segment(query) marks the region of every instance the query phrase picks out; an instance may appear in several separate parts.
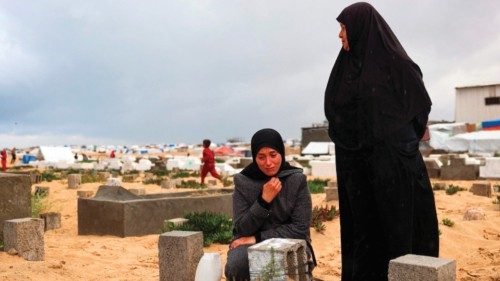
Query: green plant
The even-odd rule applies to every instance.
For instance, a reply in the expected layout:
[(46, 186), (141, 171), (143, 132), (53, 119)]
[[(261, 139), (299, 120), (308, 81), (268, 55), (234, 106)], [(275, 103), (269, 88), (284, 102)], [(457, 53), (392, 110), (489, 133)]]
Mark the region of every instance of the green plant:
[(279, 277), (278, 266), (276, 262), (275, 253), (275, 252), (274, 248), (271, 248), (271, 258), (270, 260), (262, 270), (259, 275), (258, 280), (267, 281), (275, 280), (274, 279), (275, 277)]
[(308, 181), (308, 186), (310, 190), (310, 192), (314, 194), (318, 193), (322, 193), (324, 192), (324, 188), (328, 183), (329, 180), (323, 180), (316, 178), (315, 179)]
[(81, 178), (81, 182), (82, 184), (86, 183), (90, 183), (101, 182), (102, 180), (102, 178), (95, 172), (86, 172), (82, 174)]
[(143, 180), (142, 183), (146, 185), (151, 184), (161, 185), (161, 183), (163, 179), (162, 177), (155, 177), (151, 178), (148, 178)]
[(454, 225), (454, 223), (451, 219), (445, 218), (442, 220), (442, 224), (449, 227), (453, 227)]
[(435, 190), (446, 190), (446, 188), (445, 184), (441, 183), (435, 183), (432, 185), (432, 189)]
[(462, 191), (465, 190), (465, 189), (459, 186), (450, 184), (446, 190), (445, 191), (447, 195), (452, 195), (458, 192), (458, 191)]
[(214, 243), (229, 244), (232, 239), (233, 233), (232, 235), (233, 223), (229, 216), (222, 214), (207, 212), (198, 213), (194, 212), (184, 216), (189, 221), (181, 225), (176, 226), (172, 223), (166, 223), (162, 229), (162, 232), (175, 230), (190, 231), (203, 231), (204, 246), (208, 246)]
[(216, 158), (215, 157), (215, 162), (218, 163), (225, 163), (225, 160), (224, 159)]
[(311, 221), (310, 226), (314, 228), (317, 231), (321, 233), (326, 229), (326, 226), (322, 223), (325, 221), (329, 221), (333, 220), (338, 213), (335, 206), (331, 205), (330, 208), (321, 206), (316, 206), (312, 209), (311, 216)]
[(201, 189), (207, 188), (207, 186), (208, 185), (202, 184), (194, 180), (188, 180), (186, 181), (182, 180), (180, 186), (178, 187), (183, 188)]
[(164, 170), (157, 169), (149, 171), (154, 175), (158, 177), (164, 177), (169, 175), (169, 171), (168, 170)]
[(54, 180), (58, 180), (62, 179), (51, 170), (46, 171), (42, 172), (41, 176), (41, 180), (44, 181), (50, 182)]
[(31, 199), (31, 216), (34, 218), (38, 218), (40, 214), (49, 210), (50, 209), (50, 205), (47, 200), (46, 197), (43, 197), (37, 194), (32, 194)]
[(171, 178), (175, 179), (176, 178), (197, 177), (198, 175), (199, 177), (199, 173), (195, 171), (196, 172), (190, 172), (186, 170), (181, 170), (171, 176)]

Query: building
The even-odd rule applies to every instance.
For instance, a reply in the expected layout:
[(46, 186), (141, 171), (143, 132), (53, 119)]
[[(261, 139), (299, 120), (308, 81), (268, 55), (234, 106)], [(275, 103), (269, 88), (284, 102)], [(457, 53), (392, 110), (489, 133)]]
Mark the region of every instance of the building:
[(455, 122), (478, 123), (483, 121), (500, 119), (500, 84), (491, 84), (489, 85), (468, 86), (460, 87), (456, 87), (456, 97), (455, 118)]
[(331, 140), (328, 134), (328, 123), (325, 121), (324, 123), (314, 124), (310, 127), (302, 127), (301, 147), (304, 148), (310, 143), (308, 142), (331, 142)]

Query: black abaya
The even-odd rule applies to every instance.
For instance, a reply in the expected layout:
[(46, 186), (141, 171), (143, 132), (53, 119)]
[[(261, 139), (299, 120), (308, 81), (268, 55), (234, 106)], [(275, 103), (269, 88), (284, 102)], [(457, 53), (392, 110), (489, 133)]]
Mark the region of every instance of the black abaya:
[(341, 230), (342, 272), (342, 281), (387, 280), (388, 261), (409, 253), (438, 257), (439, 245), (438, 226), (433, 193), (423, 160), (418, 150), (419, 139), (423, 135), (431, 103), (422, 81), (422, 75), (419, 68), (408, 56), (388, 25), (370, 4), (358, 3), (345, 8), (337, 19), (346, 26), (350, 50), (340, 52), (331, 74), (325, 95), (325, 113), (329, 123), (329, 133), (336, 146), (336, 158)]

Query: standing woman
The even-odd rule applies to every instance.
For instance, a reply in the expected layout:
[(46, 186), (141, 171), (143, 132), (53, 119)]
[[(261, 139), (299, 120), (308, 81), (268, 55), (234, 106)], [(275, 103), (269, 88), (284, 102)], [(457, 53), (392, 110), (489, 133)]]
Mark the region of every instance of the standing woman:
[(431, 102), (423, 83), (421, 70), (410, 58), (384, 19), (369, 3), (356, 3), (344, 9), (338, 17), (341, 28), (340, 35), (342, 47), (331, 73), (325, 95), (325, 114), (329, 122), (329, 136), (335, 143), (341, 231), (342, 271), (342, 281), (359, 280), (387, 280), (388, 261), (408, 253), (438, 257), (439, 245), (438, 226), (433, 193), (424, 163), (418, 148), (420, 139), (424, 133), (431, 106)]
[(235, 189), (233, 195), (233, 214), (234, 228), (233, 232), (234, 238), (230, 245), (225, 270), (226, 279), (232, 281), (250, 280), (247, 247), (270, 238), (289, 238), (305, 240), (308, 246), (307, 251), (310, 261), (306, 274), (310, 274), (315, 264), (314, 256), (310, 242), (310, 225), (312, 204), (306, 178), (301, 169), (292, 166), (285, 161), (285, 151), (282, 138), (278, 132), (272, 129), (262, 129), (255, 133), (251, 141), (251, 147), (253, 162), (240, 172), (234, 176)]

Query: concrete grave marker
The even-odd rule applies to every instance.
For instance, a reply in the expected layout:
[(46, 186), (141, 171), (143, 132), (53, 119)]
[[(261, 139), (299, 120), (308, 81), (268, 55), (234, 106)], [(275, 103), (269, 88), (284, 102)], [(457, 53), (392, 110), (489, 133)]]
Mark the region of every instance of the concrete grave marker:
[(40, 261), (44, 260), (44, 222), (42, 219), (30, 218), (22, 218), (5, 221), (4, 230), (4, 250), (8, 252), (15, 249), (20, 256), (29, 261)]
[(171, 280), (182, 281), (192, 281), (195, 279), (196, 269), (199, 262), (203, 254), (203, 232), (179, 231), (171, 231), (161, 234), (159, 237), (158, 247), (159, 253), (159, 262), (160, 280), (163, 281)]
[(4, 227), (4, 221), (12, 219), (30, 217), (31, 215), (31, 181), (29, 175), (20, 175), (0, 173), (0, 238), (1, 240)]
[(456, 261), (440, 258), (408, 254), (390, 261), (389, 266), (388, 281), (394, 281), (455, 281), (456, 275)]
[(43, 213), (39, 215), (42, 220), (43, 218), (44, 224), (44, 231), (46, 231), (60, 228), (61, 226), (61, 213), (57, 212), (50, 212), (46, 213)]
[(69, 174), (68, 177), (68, 188), (71, 189), (77, 189), (80, 187), (81, 183), (81, 174)]

